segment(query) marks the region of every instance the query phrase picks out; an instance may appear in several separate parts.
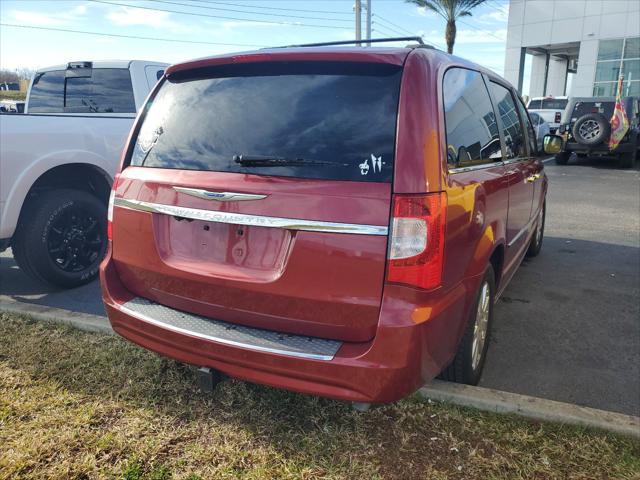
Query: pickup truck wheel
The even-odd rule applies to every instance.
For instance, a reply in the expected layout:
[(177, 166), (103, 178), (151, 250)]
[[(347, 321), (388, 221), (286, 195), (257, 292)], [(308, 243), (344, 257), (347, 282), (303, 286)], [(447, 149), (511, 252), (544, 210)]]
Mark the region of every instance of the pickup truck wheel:
[(33, 199), (26, 205), (12, 243), (15, 261), (25, 273), (38, 280), (58, 287), (69, 288), (85, 284), (97, 277), (99, 264), (104, 257), (107, 248), (106, 227), (106, 207), (95, 197), (83, 191), (68, 189), (61, 189), (42, 193)]
[(490, 264), (486, 270), (479, 287), (474, 306), (471, 310), (464, 334), (455, 357), (451, 364), (440, 374), (440, 378), (452, 382), (476, 385), (479, 381), (486, 358), (493, 316), (493, 310), (495, 295), (495, 276), (493, 268)]
[(546, 204), (543, 204), (542, 208), (538, 215), (538, 218), (536, 224), (535, 231), (530, 242), (526, 255), (528, 257), (534, 257), (538, 255), (541, 249), (543, 241), (545, 220), (546, 214)]
[(555, 155), (555, 160), (556, 164), (561, 165), (566, 165), (568, 162), (571, 155), (571, 153), (569, 152), (561, 152)]

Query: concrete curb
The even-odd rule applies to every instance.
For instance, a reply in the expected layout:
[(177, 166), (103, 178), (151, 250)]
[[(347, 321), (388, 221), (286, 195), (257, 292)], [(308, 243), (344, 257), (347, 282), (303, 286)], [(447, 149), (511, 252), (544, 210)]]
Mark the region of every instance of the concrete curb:
[[(497, 413), (510, 413), (537, 420), (596, 428), (619, 434), (640, 438), (640, 417), (632, 416), (523, 395), (485, 388), (434, 380), (419, 390), (419, 394), (426, 398)], [(81, 313), (34, 304), (0, 301), (0, 311), (31, 316), (35, 319), (50, 322), (65, 323), (82, 330), (114, 334), (107, 318), (96, 315)]]
[(613, 433), (640, 438), (640, 417), (633, 416), (534, 397), (485, 388), (434, 380), (419, 390), (419, 394), (426, 398), (497, 413), (511, 413), (537, 420), (588, 427), (605, 430)]
[(107, 318), (101, 316), (77, 312), (34, 304), (15, 302), (0, 301), (0, 311), (30, 316), (35, 319), (43, 321), (68, 324), (81, 330), (113, 334), (114, 333)]

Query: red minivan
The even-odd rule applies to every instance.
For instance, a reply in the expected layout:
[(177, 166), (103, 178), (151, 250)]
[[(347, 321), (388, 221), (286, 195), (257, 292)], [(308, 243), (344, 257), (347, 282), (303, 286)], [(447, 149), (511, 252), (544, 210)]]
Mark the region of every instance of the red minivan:
[(212, 57), (170, 66), (149, 98), (134, 124), (113, 189), (109, 212), (109, 252), (100, 269), (104, 303), (114, 331), (139, 345), (179, 361), (216, 370), (241, 379), (296, 391), (358, 402), (389, 402), (406, 396), (437, 375), (456, 382), (477, 383), (485, 360), (494, 305), (525, 255), (537, 255), (542, 243), (547, 183), (536, 149), (536, 138), (525, 107), (513, 87), (489, 70), (423, 45), (404, 48), (294, 47)]

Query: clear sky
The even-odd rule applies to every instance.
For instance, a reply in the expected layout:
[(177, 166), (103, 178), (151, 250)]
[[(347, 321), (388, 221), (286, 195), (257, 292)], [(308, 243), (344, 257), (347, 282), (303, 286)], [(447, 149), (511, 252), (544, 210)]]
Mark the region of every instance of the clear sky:
[[(71, 61), (109, 59), (140, 59), (162, 61), (170, 63), (227, 52), (249, 50), (261, 47), (347, 39), (355, 38), (353, 0), (0, 0), (0, 67), (9, 69), (42, 67)], [(458, 24), (455, 54), (481, 64), (502, 74), (509, 3), (505, 0), (489, 0), (474, 11), (473, 16), (461, 19)], [(401, 0), (372, 0), (373, 38), (409, 35), (423, 35), (425, 41), (444, 49), (444, 20), (431, 12), (420, 9)], [(110, 35), (95, 35), (76, 32), (91, 32)], [(363, 13), (363, 37), (365, 27)]]

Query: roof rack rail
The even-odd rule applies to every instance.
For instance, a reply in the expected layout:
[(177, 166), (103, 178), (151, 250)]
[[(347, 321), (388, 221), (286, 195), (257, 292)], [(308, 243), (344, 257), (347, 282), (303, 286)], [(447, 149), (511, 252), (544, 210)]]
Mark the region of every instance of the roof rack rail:
[(329, 46), (358, 44), (379, 43), (384, 43), (398, 41), (416, 41), (421, 46), (427, 47), (420, 36), (408, 36), (406, 37), (395, 37), (371, 39), (352, 40), (342, 41), (337, 41), (313, 43), (305, 44), (291, 45), (279, 47), (274, 48), (289, 48), (310, 47)]

